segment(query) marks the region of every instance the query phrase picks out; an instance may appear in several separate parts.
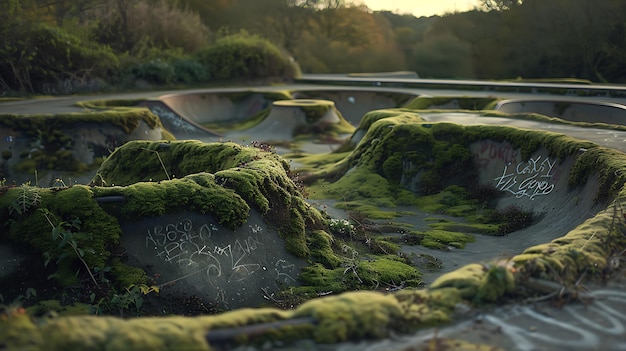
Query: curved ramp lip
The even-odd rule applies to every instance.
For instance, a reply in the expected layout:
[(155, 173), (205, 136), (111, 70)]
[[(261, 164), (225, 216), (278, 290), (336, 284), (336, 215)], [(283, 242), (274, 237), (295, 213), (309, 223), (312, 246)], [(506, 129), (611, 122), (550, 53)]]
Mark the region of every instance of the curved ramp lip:
[(508, 104), (517, 103), (556, 103), (561, 104), (584, 105), (592, 105), (602, 107), (608, 107), (620, 109), (626, 111), (626, 105), (615, 103), (609, 102), (587, 101), (574, 100), (548, 99), (506, 99), (498, 102), (494, 108), (494, 110), (499, 110), (503, 106)]
[(148, 99), (144, 101), (145, 106), (153, 106), (162, 105), (168, 109), (171, 112), (177, 116), (186, 123), (196, 128), (202, 132), (207, 133), (209, 137), (218, 137), (220, 138), (224, 136), (217, 132), (211, 130), (192, 120), (183, 114), (176, 110), (171, 107), (167, 102), (162, 100), (159, 97), (154, 99)]

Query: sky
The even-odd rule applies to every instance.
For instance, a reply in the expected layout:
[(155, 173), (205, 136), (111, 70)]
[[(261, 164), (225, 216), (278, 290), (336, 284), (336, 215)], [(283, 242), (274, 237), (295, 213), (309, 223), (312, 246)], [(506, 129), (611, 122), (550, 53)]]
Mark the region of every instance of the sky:
[(441, 15), (450, 12), (465, 12), (479, 5), (480, 1), (478, 0), (361, 0), (359, 1), (368, 6), (371, 10), (377, 11), (386, 10), (395, 12), (401, 14), (412, 14), (418, 17), (422, 16)]

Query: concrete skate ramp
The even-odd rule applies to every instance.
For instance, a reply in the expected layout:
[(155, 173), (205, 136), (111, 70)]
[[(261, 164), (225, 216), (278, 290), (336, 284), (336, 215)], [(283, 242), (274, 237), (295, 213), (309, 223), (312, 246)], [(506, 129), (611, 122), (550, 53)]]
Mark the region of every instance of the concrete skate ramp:
[(547, 116), (561, 118), (569, 121), (578, 122), (603, 123), (618, 125), (622, 125), (626, 124), (626, 106), (620, 104), (599, 102), (582, 101), (554, 100), (517, 99), (500, 101), (494, 109), (502, 112), (511, 113), (537, 113)]
[[(462, 265), (516, 255), (535, 245), (540, 245), (565, 235), (606, 207), (614, 194), (608, 192), (607, 182), (616, 182), (615, 188), (623, 186), (609, 168), (611, 158), (624, 159), (620, 151), (600, 161), (597, 145), (587, 141), (573, 139), (560, 134), (526, 130), (499, 126), (477, 125), (461, 126), (445, 123), (423, 123), (424, 115), (405, 110), (372, 111), (364, 118), (363, 129), (358, 129), (351, 140), (355, 149), (339, 170), (346, 170), (339, 180), (328, 185), (331, 192), (342, 194), (349, 201), (366, 201), (370, 198), (380, 199), (372, 202), (383, 203), (395, 193), (392, 187), (385, 191), (386, 183), (370, 176), (372, 169), (391, 180), (395, 176), (401, 186), (420, 196), (426, 190), (437, 186), (438, 191), (454, 185), (472, 189), (464, 184), (465, 179), (472, 179), (475, 171), (478, 184), (494, 191), (490, 204), (501, 210), (514, 206), (533, 213), (532, 225), (502, 235), (481, 234), (464, 225), (464, 219), (445, 214), (447, 209), (455, 206), (454, 202), (442, 204), (441, 209), (405, 208), (408, 214), (396, 219), (401, 223), (405, 223), (426, 235), (438, 226), (433, 225), (439, 218), (443, 222), (453, 222), (451, 231), (461, 231), (474, 237), (475, 241), (462, 246), (455, 243), (429, 248), (425, 245), (402, 245), (401, 251), (416, 257), (423, 255), (436, 258), (440, 268), (436, 270), (425, 270), (424, 281), (428, 284), (444, 273), (453, 271)], [(471, 142), (462, 146), (468, 150), (467, 163), (454, 163), (444, 166), (445, 171), (433, 171), (428, 162), (429, 158), (445, 161), (448, 156), (450, 160), (460, 159), (463, 153), (457, 153), (455, 158), (446, 155), (470, 137)], [(450, 114), (443, 112), (435, 113), (446, 117)], [(581, 177), (581, 169), (587, 169), (585, 175)], [(376, 120), (371, 125), (365, 122)]]
[(223, 308), (228, 309), (261, 305), (267, 301), (263, 296), (268, 296), (286, 286), (297, 285), (297, 278), (300, 271), (306, 264), (286, 251), (284, 242), (276, 230), (269, 228), (259, 213), (253, 210), (247, 224), (234, 231), (220, 225), (216, 219), (210, 216), (191, 212), (170, 213), (159, 217), (148, 217), (122, 223), (123, 236), (121, 240), (126, 250), (129, 264), (146, 269), (152, 276), (156, 274), (163, 293), (170, 294), (181, 293), (186, 296), (194, 296)]
[(297, 100), (284, 100), (274, 102), (268, 116), (260, 123), (254, 127), (239, 133), (229, 133), (228, 136), (235, 138), (240, 137), (254, 138), (255, 140), (272, 141), (291, 141), (298, 135), (319, 132), (323, 131), (326, 126), (340, 123), (341, 119), (338, 114), (332, 101), (322, 100), (295, 99)]
[(208, 123), (241, 121), (249, 118), (259, 112), (271, 106), (273, 100), (269, 99), (265, 94), (248, 91), (235, 91), (237, 92), (203, 93), (172, 94), (159, 97), (159, 100), (181, 116), (200, 125)]
[[(286, 100), (290, 97), (284, 93), (267, 91), (234, 90), (218, 92), (193, 92), (182, 94), (171, 94), (162, 96), (155, 100), (147, 101), (144, 105), (149, 106), (154, 113), (163, 117), (166, 128), (176, 136), (184, 139), (221, 136), (220, 134), (205, 127), (206, 124), (242, 122), (271, 107), (274, 101)], [(366, 88), (358, 89), (326, 89), (316, 89), (291, 91), (292, 98), (298, 100), (310, 99), (329, 100), (334, 102), (336, 108), (350, 124), (357, 126), (364, 114), (372, 110), (401, 107), (419, 95), (400, 91), (392, 91), (384, 92), (379, 90)], [(283, 128), (266, 128), (267, 131), (273, 130), (281, 134), (274, 137), (283, 138)], [(255, 131), (245, 131), (248, 136), (259, 129), (255, 127)]]
[(220, 137), (220, 134), (211, 130), (188, 118), (182, 116), (174, 111), (162, 102), (157, 100), (150, 100), (141, 103), (140, 105), (148, 108), (153, 113), (158, 116), (165, 128), (177, 139), (197, 139), (216, 138)]
[(354, 126), (358, 126), (363, 116), (368, 112), (373, 110), (402, 107), (408, 102), (420, 95), (413, 93), (394, 92), (394, 91), (385, 92), (378, 90), (355, 90), (337, 89), (335, 90), (300, 90), (292, 93), (294, 98), (303, 99), (320, 99), (333, 101), (338, 109), (346, 120)]
[[(531, 226), (513, 232), (503, 236), (495, 236), (474, 234), (475, 241), (467, 244), (462, 251), (451, 247), (447, 250), (438, 250), (428, 249), (421, 246), (403, 246), (402, 251), (416, 255), (426, 254), (437, 258), (442, 264), (441, 269), (435, 272), (425, 272), (424, 279), (428, 285), (435, 279), (464, 265), (516, 255), (533, 246), (544, 244), (567, 234), (586, 220), (605, 208), (608, 200), (598, 201), (600, 188), (598, 175), (591, 175), (583, 184), (576, 186), (570, 185), (570, 177), (576, 158), (582, 156), (584, 149), (578, 155), (561, 160), (554, 156), (545, 148), (541, 148), (525, 160), (521, 155), (521, 151), (505, 141), (483, 140), (469, 145), (478, 169), (479, 184), (497, 189), (501, 194), (495, 201), (495, 207), (501, 210), (514, 207), (532, 212), (534, 220)], [(437, 215), (421, 214), (417, 216), (401, 218), (399, 222), (408, 222), (420, 227), (428, 226), (426, 218)]]

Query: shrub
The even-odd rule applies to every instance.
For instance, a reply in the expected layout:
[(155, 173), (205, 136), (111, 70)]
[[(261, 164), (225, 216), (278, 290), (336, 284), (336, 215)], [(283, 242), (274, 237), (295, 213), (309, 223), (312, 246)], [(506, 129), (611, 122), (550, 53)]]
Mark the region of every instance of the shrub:
[(146, 82), (158, 84), (166, 84), (174, 82), (174, 69), (170, 63), (159, 59), (155, 59), (147, 62), (139, 63), (131, 68), (131, 75), (135, 78), (145, 80)]
[(133, 55), (137, 55), (138, 50), (141, 50), (141, 42), (148, 41), (152, 46), (163, 49), (179, 48), (188, 53), (193, 52), (206, 45), (210, 38), (210, 30), (205, 26), (197, 13), (170, 5), (167, 1), (151, 1), (143, 0), (124, 8), (125, 18), (123, 17), (118, 4), (112, 3), (107, 6), (100, 7), (91, 13), (93, 21), (97, 23), (93, 34), (99, 42), (109, 45), (119, 52), (128, 52)]
[[(77, 88), (93, 86), (92, 82), (101, 80), (118, 67), (119, 61), (112, 51), (106, 47), (83, 41), (77, 37), (69, 34), (58, 28), (53, 28), (43, 24), (36, 24), (16, 21), (12, 35), (4, 37), (0, 47), (0, 75), (4, 85), (11, 89), (23, 92), (74, 93)], [(102, 86), (95, 83), (96, 89)], [(63, 91), (59, 91), (58, 87), (63, 87)]]
[(285, 81), (291, 80), (299, 74), (299, 69), (295, 61), (267, 40), (255, 35), (249, 35), (244, 33), (219, 38), (215, 44), (198, 51), (195, 56), (199, 62), (203, 64), (212, 78), (223, 81), (228, 80), (248, 80), (269, 79)]
[(187, 84), (202, 83), (206, 82), (210, 80), (210, 76), (209, 74), (203, 65), (196, 61), (191, 60), (187, 59), (178, 59), (172, 63), (175, 79), (178, 83), (179, 82)]

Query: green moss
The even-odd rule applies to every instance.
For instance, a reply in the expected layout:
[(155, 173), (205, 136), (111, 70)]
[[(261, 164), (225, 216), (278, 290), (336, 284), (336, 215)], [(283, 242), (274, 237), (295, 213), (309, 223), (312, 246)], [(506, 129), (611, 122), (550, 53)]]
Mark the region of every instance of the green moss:
[[(306, 257), (308, 253), (306, 231), (321, 228), (323, 221), (318, 211), (306, 204), (299, 189), (289, 177), (289, 163), (276, 154), (254, 147), (243, 147), (234, 143), (204, 143), (196, 141), (185, 141), (165, 143), (133, 141), (119, 148), (105, 161), (93, 181), (100, 185), (131, 185), (123, 189), (118, 187), (108, 190), (100, 190), (103, 195), (121, 194), (128, 196), (129, 201), (122, 210), (131, 215), (160, 215), (168, 208), (185, 208), (215, 215), (219, 222), (235, 229), (247, 219), (249, 207), (254, 207), (261, 212), (269, 225), (276, 227), (286, 242), (288, 250), (299, 257)], [(162, 180), (175, 177), (186, 177), (181, 180)]]
[(369, 338), (380, 338), (388, 335), (390, 328), (402, 315), (401, 306), (393, 296), (372, 292), (363, 291), (309, 301), (298, 308), (293, 315), (297, 317), (312, 316), (317, 322), (313, 334), (314, 340), (319, 343), (335, 343), (350, 340)]
[(396, 211), (390, 210), (381, 210), (381, 207), (395, 207), (394, 203), (384, 198), (380, 198), (378, 199), (371, 199), (370, 201), (364, 200), (360, 201), (342, 202), (338, 202), (334, 204), (334, 207), (345, 210), (349, 212), (354, 212), (359, 213), (371, 219), (393, 219), (402, 215)]
[(475, 299), (482, 302), (494, 302), (504, 295), (513, 291), (515, 287), (515, 278), (510, 268), (507, 266), (492, 265), (488, 270), (477, 292)]
[[(53, 189), (42, 189), (38, 191), (41, 198), (38, 204), (32, 206), (23, 214), (14, 213), (8, 229), (10, 238), (17, 242), (25, 242), (34, 247), (40, 252), (51, 252), (55, 258), (64, 253), (71, 257), (77, 256), (68, 245), (59, 248), (57, 242), (51, 236), (52, 226), (42, 211), (36, 210), (39, 208), (46, 209), (50, 212), (49, 218), (53, 225), (57, 226), (62, 222), (70, 222), (78, 218), (81, 222), (75, 237), (78, 247), (85, 249), (91, 248), (95, 253), (85, 252), (84, 260), (92, 267), (104, 267), (108, 254), (107, 245), (117, 242), (121, 233), (116, 219), (101, 209), (93, 198), (93, 193), (89, 187), (83, 186), (75, 186), (59, 190)], [(20, 196), (20, 188), (10, 189), (3, 197), (1, 205), (5, 208), (12, 206), (13, 201)]]
[(318, 263), (303, 269), (301, 277), (306, 286), (302, 289), (295, 288), (301, 292), (305, 292), (313, 288), (316, 293), (338, 293), (351, 290), (372, 289), (378, 287), (417, 286), (421, 284), (421, 273), (416, 269), (408, 264), (401, 258), (393, 254), (370, 256), (361, 258), (356, 251), (351, 251), (357, 256), (350, 258), (344, 257), (342, 267), (338, 268), (327, 268)]
[(489, 235), (503, 235), (500, 231), (500, 224), (495, 223), (483, 223), (483, 217), (476, 218), (472, 216), (460, 218), (461, 221), (465, 219), (470, 222), (460, 222), (448, 219), (437, 219), (429, 223), (429, 227), (438, 230), (450, 231), (454, 232), (473, 233)]
[(430, 286), (431, 291), (444, 288), (454, 288), (458, 290), (462, 298), (469, 299), (473, 299), (476, 295), (486, 274), (486, 271), (484, 266), (480, 264), (469, 264), (452, 272), (444, 274), (435, 280)]
[(427, 247), (435, 249), (447, 249), (448, 245), (457, 248), (464, 248), (466, 243), (475, 241), (475, 238), (471, 235), (459, 232), (453, 232), (442, 230), (428, 230), (430, 231), (418, 232), (413, 233), (416, 234), (423, 234), (424, 236), (423, 240), (421, 241), (421, 245)]
[(598, 184), (599, 188), (596, 195), (595, 201), (604, 201), (617, 192), (626, 181), (626, 174), (622, 171), (626, 166), (626, 160), (623, 156), (623, 152), (597, 147), (593, 148), (581, 148), (580, 156), (576, 160), (572, 168), (568, 182), (572, 186), (583, 186), (592, 174), (599, 174)]
[(488, 109), (493, 106), (497, 100), (495, 97), (478, 98), (470, 97), (421, 97), (421, 96), (412, 100), (404, 106), (404, 108), (420, 110), (431, 109), (435, 109), (450, 103), (456, 105), (459, 109), (466, 110), (483, 110)]
[(322, 264), (326, 268), (331, 269), (338, 268), (341, 262), (340, 258), (335, 254), (332, 248), (332, 244), (334, 241), (334, 237), (323, 230), (317, 230), (312, 232), (308, 237), (309, 247), (311, 254), (313, 260)]
[(217, 184), (213, 175), (206, 173), (199, 173), (179, 179), (159, 182), (141, 182), (125, 187), (97, 187), (93, 190), (99, 196), (124, 196), (127, 201), (120, 207), (121, 216), (128, 218), (134, 218), (148, 216), (160, 216), (172, 211), (183, 210), (194, 211), (200, 213), (213, 215), (219, 223), (233, 229), (237, 228), (245, 222), (249, 215), (249, 207), (245, 200), (231, 189), (225, 188)]
[(74, 156), (72, 139), (68, 136), (66, 131), (81, 123), (96, 124), (109, 124), (119, 128), (129, 135), (143, 122), (153, 129), (160, 128), (163, 132), (164, 139), (167, 134), (160, 122), (159, 118), (148, 110), (143, 108), (128, 109), (85, 113), (46, 115), (0, 115), (0, 126), (13, 130), (31, 140), (32, 149), (28, 154), (20, 155), (21, 159), (12, 169), (19, 173), (33, 174), (37, 170), (41, 175), (51, 169), (81, 174), (88, 170), (89, 166), (78, 161)]
[(118, 286), (122, 288), (126, 288), (130, 286), (135, 285), (148, 284), (148, 278), (145, 272), (142, 268), (126, 265), (117, 258), (112, 261), (112, 273)]
[(87, 100), (78, 102), (77, 105), (84, 108), (101, 109), (107, 109), (113, 107), (134, 107), (139, 105), (140, 103), (145, 101), (145, 99), (112, 99), (110, 100)]
[(363, 280), (365, 284), (374, 284), (379, 283), (384, 287), (391, 289), (401, 286), (410, 286), (415, 287), (421, 285), (421, 273), (416, 269), (409, 265), (396, 255), (385, 255), (372, 257), (359, 263), (359, 272), (364, 272), (358, 276)]
[(549, 243), (539, 245), (528, 248), (520, 255), (514, 257), (513, 260), (518, 263), (523, 264), (521, 269), (525, 274), (543, 279), (560, 282), (565, 285), (573, 284), (583, 275), (601, 274), (609, 265), (609, 261), (613, 252), (621, 252), (626, 242), (622, 233), (624, 229), (622, 222), (621, 207), (625, 197), (623, 187), (617, 199), (606, 210), (587, 220), (563, 237), (555, 239)]
[(34, 305), (26, 309), (28, 314), (34, 316), (43, 316), (52, 312), (56, 315), (61, 316), (88, 315), (93, 313), (93, 309), (91, 305), (86, 304), (82, 303), (76, 303), (68, 305), (63, 305), (57, 300), (40, 300)]
[(9, 114), (0, 115), (0, 126), (24, 132), (27, 136), (34, 137), (41, 136), (49, 141), (59, 140), (59, 144), (63, 144), (63, 137), (68, 138), (61, 133), (62, 128), (71, 127), (77, 123), (110, 123), (120, 128), (128, 134), (132, 133), (139, 125), (141, 121), (145, 122), (150, 128), (163, 128), (159, 118), (147, 109), (139, 108), (124, 108), (94, 112), (62, 114), (21, 115)]

